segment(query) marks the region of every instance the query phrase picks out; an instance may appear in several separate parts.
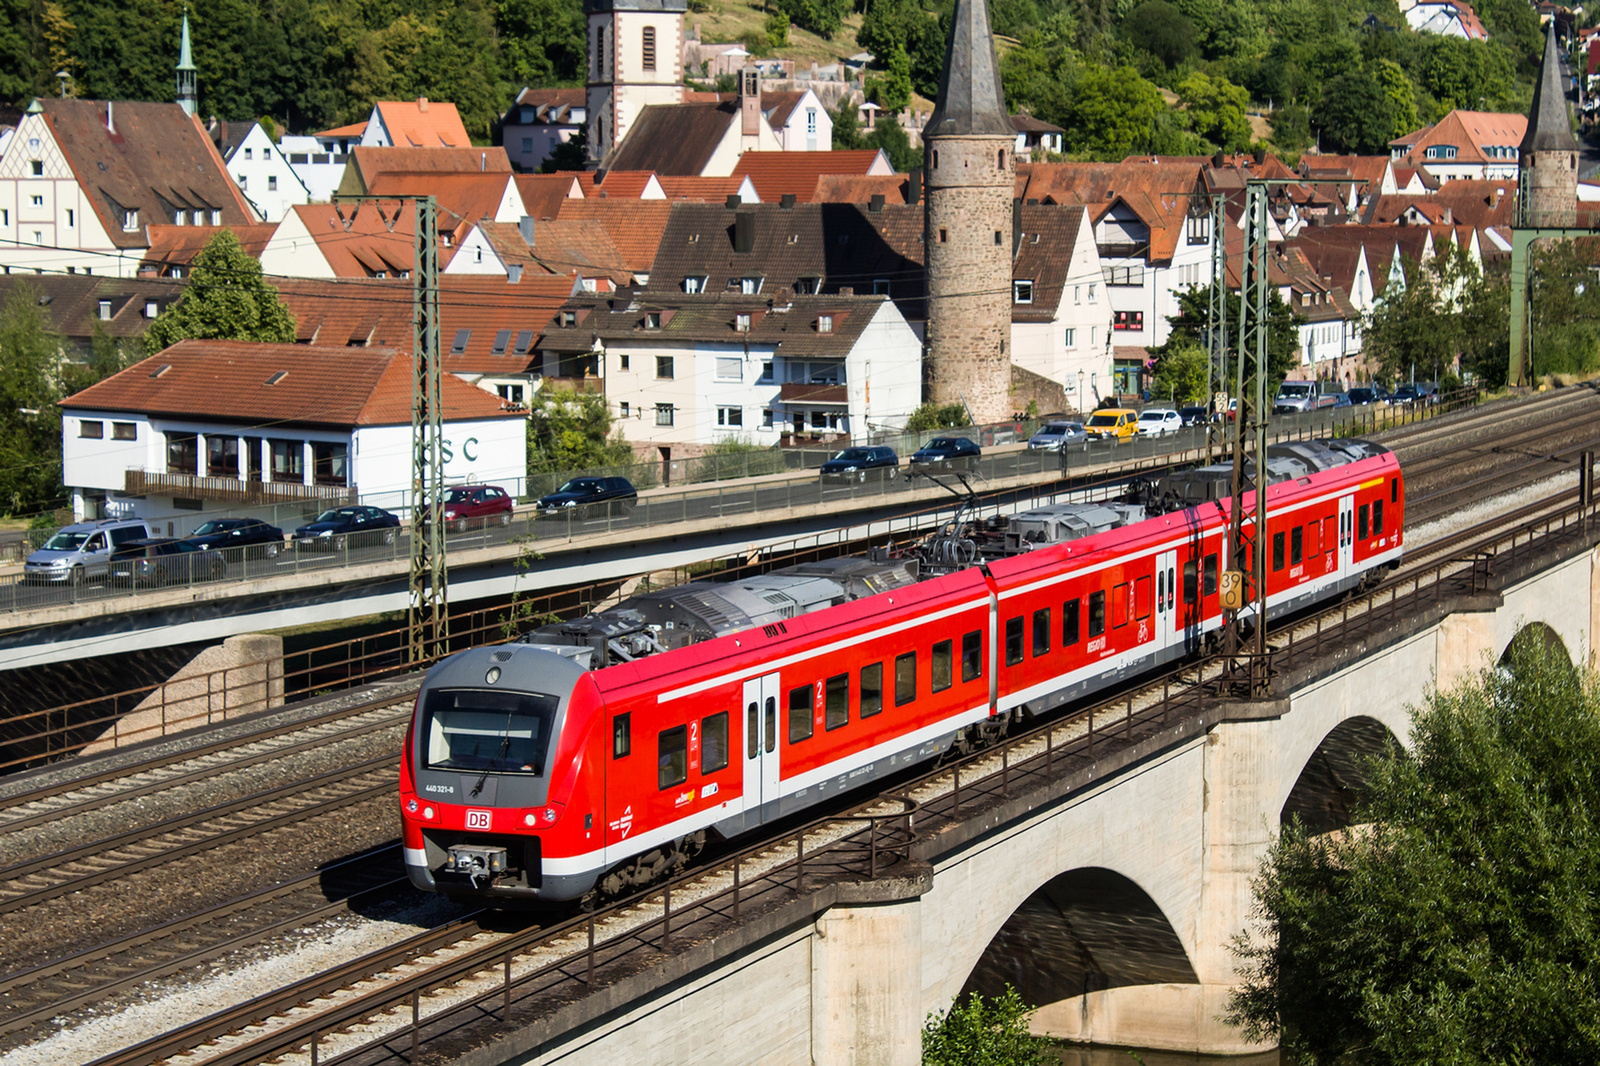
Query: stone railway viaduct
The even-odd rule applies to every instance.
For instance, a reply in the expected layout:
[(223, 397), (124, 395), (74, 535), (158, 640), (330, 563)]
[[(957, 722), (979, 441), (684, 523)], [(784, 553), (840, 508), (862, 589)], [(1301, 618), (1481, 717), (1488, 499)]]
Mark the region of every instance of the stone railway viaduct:
[(993, 990), (1008, 980), (1041, 1006), (1035, 1030), (1075, 1040), (1212, 1053), (1256, 1051), (1219, 1019), (1236, 972), (1230, 942), (1249, 923), (1252, 878), (1282, 819), (1293, 812), (1322, 829), (1348, 824), (1344, 812), (1359, 783), (1359, 756), (1408, 737), (1408, 707), (1422, 702), (1431, 684), (1446, 687), (1496, 660), (1525, 632), (1559, 642), (1574, 657), (1592, 658), (1600, 625), (1600, 551), (1587, 536), (1528, 555), (1516, 568), (1498, 567), (1488, 592), (1448, 594), (1401, 612), (1357, 642), (1303, 657), (1277, 679), (1276, 700), (1216, 704), (1199, 717), (1153, 734), (1077, 776), (1034, 788), (920, 841), (919, 862), (906, 877), (820, 886), (786, 906), (665, 954), (621, 977), (508, 1026), (465, 1032), (441, 1049), (448, 1061), (613, 1066), (617, 1063), (915, 1064), (922, 1020), (968, 988)]

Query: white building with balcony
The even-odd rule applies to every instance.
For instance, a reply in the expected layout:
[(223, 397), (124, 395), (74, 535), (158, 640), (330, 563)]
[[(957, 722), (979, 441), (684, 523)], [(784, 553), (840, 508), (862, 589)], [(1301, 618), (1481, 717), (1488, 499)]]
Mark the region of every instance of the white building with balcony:
[[(219, 511), (284, 523), (283, 504), (309, 516), (324, 507), (357, 501), (396, 510), (410, 506), (412, 359), (396, 350), (187, 339), (59, 403), (63, 409), (63, 479), (72, 494), (75, 518), (134, 517), (170, 523), (176, 536)], [(525, 412), (448, 374), (442, 379), (447, 483), (495, 483), (518, 495), (526, 477)]]

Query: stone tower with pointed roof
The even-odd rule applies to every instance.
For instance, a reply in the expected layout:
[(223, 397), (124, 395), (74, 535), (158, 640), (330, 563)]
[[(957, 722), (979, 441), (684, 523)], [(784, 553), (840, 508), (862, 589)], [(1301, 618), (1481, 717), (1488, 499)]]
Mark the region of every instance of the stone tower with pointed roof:
[(1012, 414), (1010, 398), (1011, 266), (1013, 252), (1010, 220), (1014, 186), (1014, 130), (1006, 110), (986, 0), (957, 0), (936, 107), (923, 133), (926, 156), (926, 264), (928, 301), (924, 368), (925, 400), (941, 404), (965, 401), (976, 423), (996, 422)]
[(183, 110), (191, 116), (196, 113), (197, 99), (196, 69), (192, 61), (190, 31), (186, 7), (182, 19), (180, 54), (176, 68), (176, 101)]
[(1535, 87), (1526, 134), (1519, 149), (1519, 199), (1518, 224), (1525, 227), (1572, 227), (1576, 225), (1577, 181), (1577, 144), (1571, 130), (1561, 72), (1553, 19), (1548, 31), (1541, 67)]

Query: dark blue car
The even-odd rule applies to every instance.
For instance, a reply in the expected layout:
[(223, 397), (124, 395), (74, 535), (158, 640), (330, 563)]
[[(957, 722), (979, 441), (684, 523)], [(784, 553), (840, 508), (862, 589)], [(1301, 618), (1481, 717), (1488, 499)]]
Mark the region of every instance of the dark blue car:
[(293, 536), (296, 548), (300, 550), (340, 551), (346, 548), (379, 543), (391, 544), (395, 542), (400, 521), (397, 516), (380, 508), (369, 506), (345, 506), (324, 511), (312, 522), (297, 528)]
[(885, 446), (853, 446), (844, 449), (825, 462), (819, 470), (822, 482), (864, 482), (870, 477), (892, 478), (898, 473), (899, 459), (893, 449)]
[(613, 476), (587, 476), (572, 479), (561, 486), (557, 491), (541, 497), (536, 504), (537, 514), (548, 517), (566, 514), (582, 515), (599, 511), (603, 505), (607, 513), (626, 513), (637, 502), (637, 490), (627, 478)]
[(218, 550), (232, 553), (230, 557), (236, 559), (247, 556), (254, 558), (276, 556), (284, 544), (282, 529), (255, 518), (225, 518), (208, 521), (183, 541), (201, 550)]
[(954, 470), (969, 470), (974, 467), (982, 449), (974, 442), (966, 437), (936, 437), (910, 456), (910, 473), (933, 473)]

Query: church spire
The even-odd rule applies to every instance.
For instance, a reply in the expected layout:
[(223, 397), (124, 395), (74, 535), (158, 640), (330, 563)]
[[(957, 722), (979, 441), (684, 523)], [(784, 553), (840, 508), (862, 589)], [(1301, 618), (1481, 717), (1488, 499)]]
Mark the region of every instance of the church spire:
[(179, 59), (176, 68), (176, 100), (188, 115), (194, 115), (197, 107), (196, 70), (191, 58), (191, 41), (189, 24), (186, 7), (183, 13)]
[(1542, 62), (1534, 90), (1527, 131), (1520, 147), (1520, 155), (1536, 151), (1577, 151), (1577, 144), (1571, 130), (1561, 72), (1555, 20), (1551, 19), (1548, 29)]
[(945, 135), (1015, 135), (1005, 104), (996, 49), (985, 0), (957, 0), (935, 109), (923, 133), (924, 138)]
[(1535, 89), (1526, 132), (1520, 146), (1518, 164), (1519, 173), (1517, 226), (1536, 228), (1563, 228), (1575, 226), (1577, 217), (1577, 143), (1571, 131), (1554, 21), (1552, 20)]

